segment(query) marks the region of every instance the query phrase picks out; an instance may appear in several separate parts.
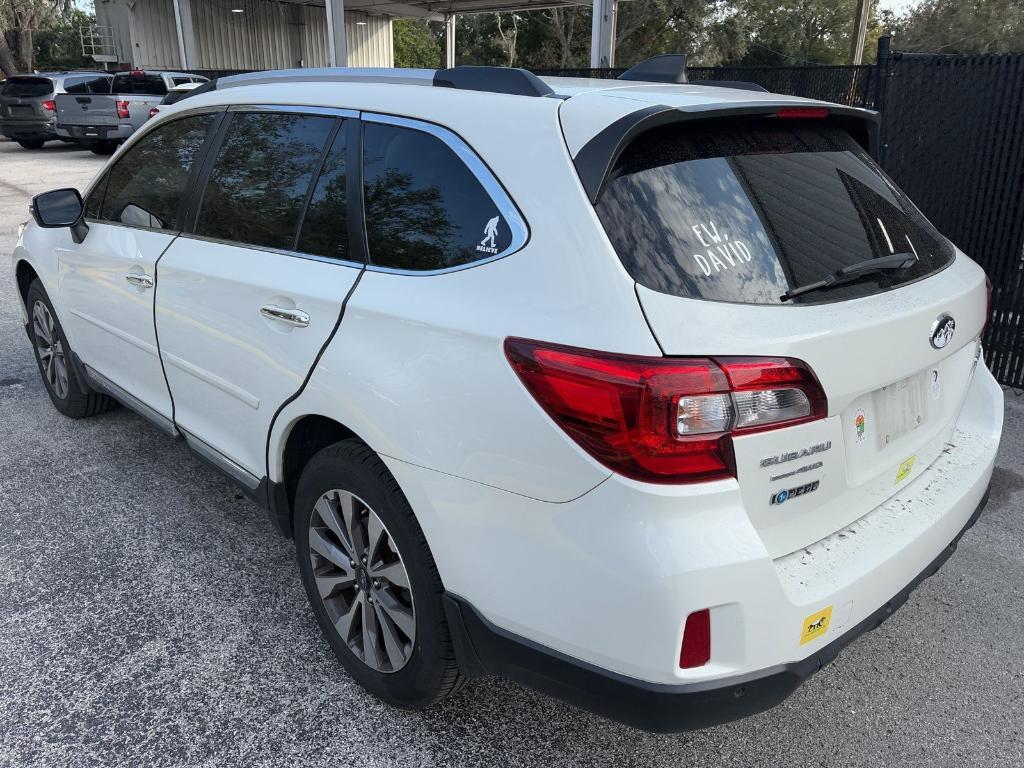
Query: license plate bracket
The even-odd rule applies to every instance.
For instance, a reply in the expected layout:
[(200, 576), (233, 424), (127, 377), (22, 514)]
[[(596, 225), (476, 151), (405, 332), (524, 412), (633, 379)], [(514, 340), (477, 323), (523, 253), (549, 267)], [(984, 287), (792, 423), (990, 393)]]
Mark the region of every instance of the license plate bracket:
[(877, 431), (878, 448), (883, 449), (920, 427), (927, 419), (926, 376), (921, 372), (875, 391), (875, 404), (879, 427)]

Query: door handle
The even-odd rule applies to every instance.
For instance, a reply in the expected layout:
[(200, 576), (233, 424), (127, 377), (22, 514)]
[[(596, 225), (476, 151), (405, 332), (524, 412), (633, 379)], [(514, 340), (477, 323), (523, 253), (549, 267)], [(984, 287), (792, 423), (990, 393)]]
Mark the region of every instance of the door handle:
[(154, 284), (153, 278), (149, 275), (136, 273), (127, 273), (124, 277), (131, 284), (144, 289), (152, 288)]
[(308, 327), (310, 320), (309, 315), (305, 312), (298, 309), (291, 309), (283, 308), (273, 305), (265, 305), (260, 308), (261, 315), (270, 319), (279, 321), (292, 326), (299, 327)]

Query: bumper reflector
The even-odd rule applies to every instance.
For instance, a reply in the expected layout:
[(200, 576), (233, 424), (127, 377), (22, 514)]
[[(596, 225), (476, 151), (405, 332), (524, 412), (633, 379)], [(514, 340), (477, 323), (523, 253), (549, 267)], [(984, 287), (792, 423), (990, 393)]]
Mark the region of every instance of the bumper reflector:
[(710, 610), (704, 609), (692, 613), (688, 616), (685, 625), (679, 664), (681, 668), (686, 669), (701, 667), (708, 663), (711, 657), (711, 633)]

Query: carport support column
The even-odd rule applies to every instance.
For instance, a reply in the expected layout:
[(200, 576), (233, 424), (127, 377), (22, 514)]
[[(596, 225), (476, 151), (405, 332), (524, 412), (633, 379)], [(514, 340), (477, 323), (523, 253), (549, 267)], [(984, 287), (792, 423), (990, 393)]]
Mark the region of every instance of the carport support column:
[(173, 0), (173, 7), (181, 70), (186, 70), (200, 68), (200, 61), (193, 22), (193, 16), (191, 8), (191, 0)]
[(618, 0), (593, 0), (591, 54), (591, 68), (613, 67), (615, 55), (615, 41)]
[(455, 44), (456, 22), (456, 14), (452, 13), (445, 17), (445, 67), (450, 68), (455, 67)]
[(347, 66), (347, 45), (344, 0), (326, 0), (327, 25), (328, 37), (328, 58), (330, 66), (341, 67)]

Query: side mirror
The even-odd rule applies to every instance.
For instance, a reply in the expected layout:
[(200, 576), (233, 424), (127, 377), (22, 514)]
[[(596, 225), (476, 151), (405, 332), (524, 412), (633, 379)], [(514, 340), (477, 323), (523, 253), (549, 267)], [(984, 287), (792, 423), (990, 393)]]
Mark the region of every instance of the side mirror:
[(59, 228), (70, 227), (75, 243), (81, 243), (89, 229), (84, 221), (84, 205), (81, 196), (77, 190), (72, 188), (65, 188), (42, 193), (33, 198), (30, 209), (34, 219), (39, 226), (45, 228)]

